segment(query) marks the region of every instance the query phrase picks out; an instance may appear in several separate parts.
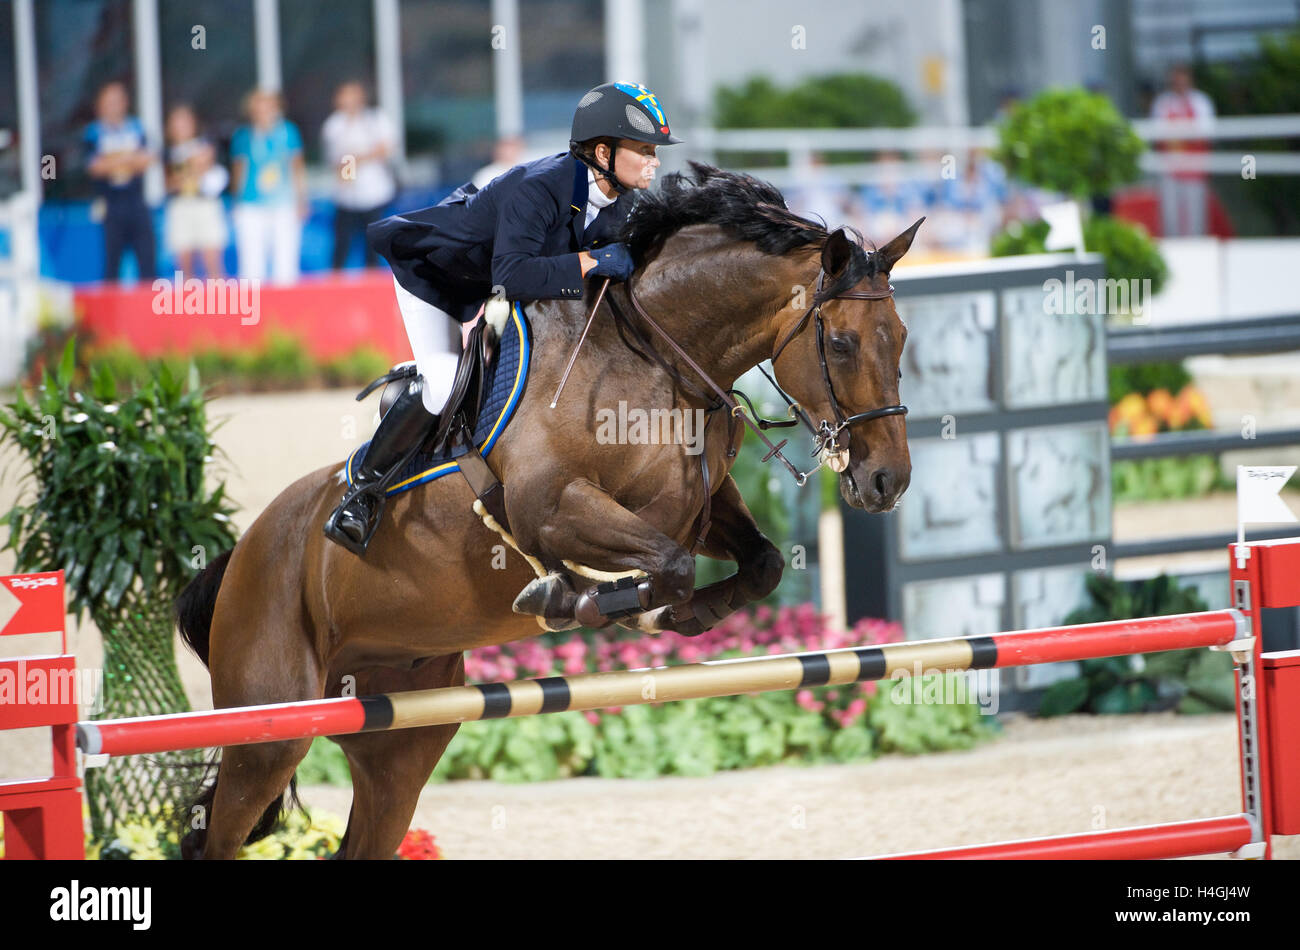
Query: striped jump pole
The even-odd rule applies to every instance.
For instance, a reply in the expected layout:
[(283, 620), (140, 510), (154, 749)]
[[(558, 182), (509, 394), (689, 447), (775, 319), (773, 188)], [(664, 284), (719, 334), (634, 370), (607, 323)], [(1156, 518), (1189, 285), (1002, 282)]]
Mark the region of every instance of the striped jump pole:
[(671, 667), (550, 677), (521, 681), (225, 709), (160, 716), (78, 723), (77, 745), (85, 754), (130, 755), (428, 726), (482, 720), (864, 682), (914, 674), (1001, 668), (1223, 645), (1249, 635), (1248, 619), (1235, 609), (1003, 633), (986, 636), (910, 642), (809, 653), (721, 660)]

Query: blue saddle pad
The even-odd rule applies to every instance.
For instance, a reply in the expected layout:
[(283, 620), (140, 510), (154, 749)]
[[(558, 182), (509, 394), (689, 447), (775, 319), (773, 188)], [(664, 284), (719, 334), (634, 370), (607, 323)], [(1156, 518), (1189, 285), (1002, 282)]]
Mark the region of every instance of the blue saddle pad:
[[(498, 344), (495, 358), (486, 371), (484, 401), (475, 427), (474, 440), (482, 456), (487, 457), (512, 417), (525, 389), (531, 346), (530, 332), (527, 319), (519, 303), (515, 303)], [(465, 446), (457, 445), (455, 449), (440, 453), (426, 452), (418, 454), (398, 475), (386, 492), (390, 496), (409, 490), (418, 485), (460, 470), (455, 459), (467, 453)], [(346, 464), (346, 474), (349, 485), (354, 483), (354, 472), (369, 446), (368, 440), (350, 455)]]

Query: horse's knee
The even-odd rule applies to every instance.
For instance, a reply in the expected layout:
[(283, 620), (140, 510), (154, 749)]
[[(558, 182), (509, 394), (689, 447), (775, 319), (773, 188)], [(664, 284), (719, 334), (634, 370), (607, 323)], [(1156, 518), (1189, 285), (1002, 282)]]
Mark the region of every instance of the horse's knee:
[(665, 559), (662, 567), (655, 575), (655, 600), (662, 604), (682, 603), (693, 595), (695, 578), (695, 557), (685, 549), (679, 547)]
[(781, 553), (770, 541), (764, 539), (763, 546), (753, 561), (749, 571), (750, 583), (753, 594), (752, 599), (760, 599), (767, 596), (778, 586), (784, 570), (785, 562)]

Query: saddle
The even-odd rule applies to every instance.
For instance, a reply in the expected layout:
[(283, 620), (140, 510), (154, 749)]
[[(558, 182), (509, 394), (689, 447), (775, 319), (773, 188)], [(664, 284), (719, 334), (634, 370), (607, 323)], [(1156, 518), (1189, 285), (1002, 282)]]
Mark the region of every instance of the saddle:
[[(488, 368), (494, 355), (500, 335), (499, 328), (485, 317), (474, 326), (459, 357), (450, 393), (437, 425), (421, 443), (420, 451), (438, 453), (449, 447), (463, 431), (474, 432), (482, 409)], [(359, 402), (380, 386), (385, 386), (380, 398), (379, 413), (382, 417), (408, 385), (407, 381), (419, 374), (413, 360), (394, 365), (390, 371), (374, 380), (355, 397)]]

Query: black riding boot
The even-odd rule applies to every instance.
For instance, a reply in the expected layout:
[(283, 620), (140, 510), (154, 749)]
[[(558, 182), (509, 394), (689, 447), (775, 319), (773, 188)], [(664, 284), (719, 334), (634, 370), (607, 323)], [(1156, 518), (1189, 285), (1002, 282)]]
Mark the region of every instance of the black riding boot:
[(324, 531), (326, 536), (359, 556), (363, 556), (376, 529), (386, 500), (384, 492), (394, 477), (419, 449), (425, 437), (438, 423), (439, 416), (430, 414), (424, 407), (419, 382), (412, 381), (384, 415), (354, 476), (353, 484), (326, 523)]

